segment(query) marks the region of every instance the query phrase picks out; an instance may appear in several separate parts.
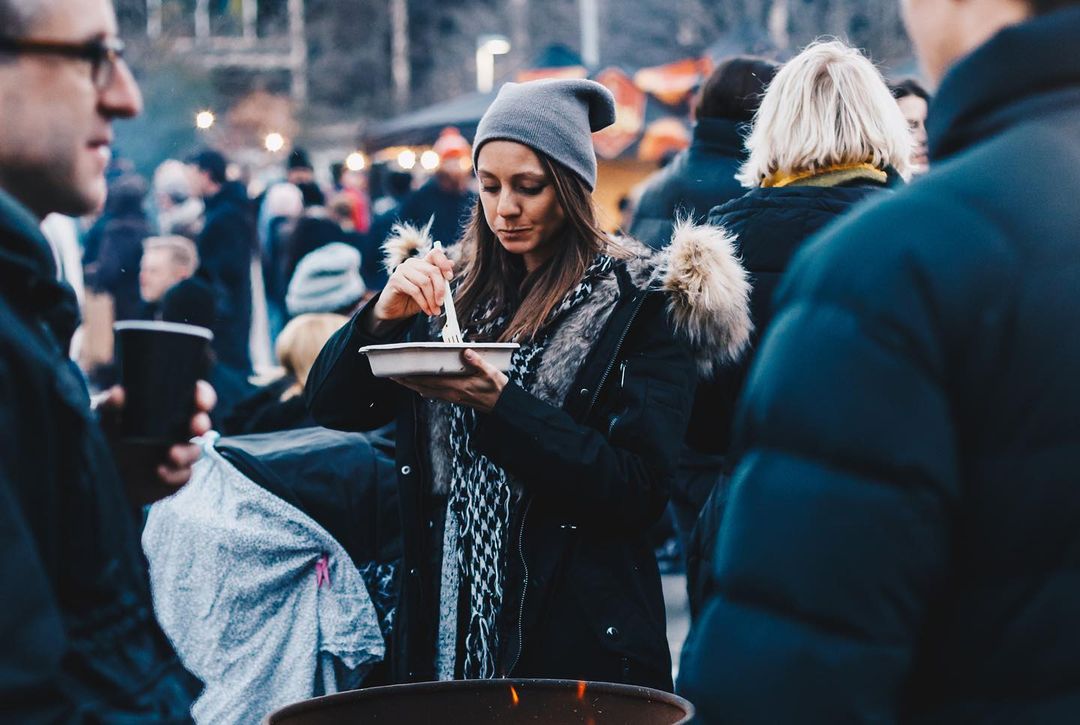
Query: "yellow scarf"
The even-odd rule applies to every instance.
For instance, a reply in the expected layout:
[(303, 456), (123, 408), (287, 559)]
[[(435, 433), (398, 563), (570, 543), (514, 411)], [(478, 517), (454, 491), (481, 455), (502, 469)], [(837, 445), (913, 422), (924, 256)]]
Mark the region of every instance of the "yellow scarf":
[(869, 172), (871, 176), (883, 183), (888, 179), (886, 173), (869, 163), (850, 163), (828, 166), (820, 169), (795, 173), (776, 172), (762, 181), (761, 187), (784, 187), (809, 178), (833, 173), (856, 170)]

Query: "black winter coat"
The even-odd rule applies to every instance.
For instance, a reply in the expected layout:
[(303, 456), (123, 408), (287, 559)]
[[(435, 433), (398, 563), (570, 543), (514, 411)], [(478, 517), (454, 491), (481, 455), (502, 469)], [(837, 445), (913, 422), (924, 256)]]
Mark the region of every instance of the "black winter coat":
[(251, 370), (249, 343), (251, 320), (251, 262), (255, 245), (254, 228), (243, 187), (229, 182), (214, 196), (206, 199), (206, 221), (197, 241), (200, 260), (199, 275), (213, 286), (216, 299), (216, 322), (213, 328), (214, 335), (213, 348), (220, 362), (246, 374)]
[(0, 591), (4, 592), (0, 615), (0, 720), (20, 723), (185, 722), (201, 684), (183, 669), (155, 620), (139, 541), (137, 515), (127, 500), (108, 446), (91, 412), (83, 377), (65, 353), (79, 316), (73, 291), (56, 280), (52, 255), (30, 212), (0, 191), (0, 531)]
[[(506, 386), (493, 412), (482, 416), (473, 439), (478, 450), (521, 482), (525, 495), (512, 516), (497, 668), (505, 676), (566, 678), (634, 683), (667, 689), (671, 687), (670, 658), (665, 635), (664, 603), (648, 530), (664, 509), (689, 409), (696, 371), (691, 348), (674, 330), (673, 295), (647, 283), (620, 262), (610, 288), (616, 297), (606, 322), (591, 342), (574, 336), (574, 345), (590, 345), (561, 408), (546, 403), (513, 384)], [(398, 682), (433, 679), (439, 599), (439, 556), (430, 545), (445, 513), (445, 496), (436, 496), (427, 459), (428, 431), (419, 425), (419, 398), (391, 381), (373, 378), (365, 357), (355, 352), (363, 345), (381, 342), (364, 333), (360, 322), (364, 310), (328, 342), (308, 378), (307, 395), (314, 418), (325, 427), (369, 430), (397, 418), (397, 446), (406, 571), (390, 668)], [(428, 339), (428, 321), (421, 318), (408, 333), (411, 339)]]
[(744, 158), (743, 139), (745, 124), (726, 119), (708, 118), (699, 120), (694, 127), (692, 144), (680, 153), (665, 167), (648, 180), (634, 212), (630, 235), (655, 249), (663, 248), (671, 240), (675, 218), (680, 212), (690, 216), (700, 224), (712, 208), (739, 197), (746, 191), (734, 177)]
[(717, 542), (716, 587), (684, 650), (679, 686), (706, 722), (1065, 723), (1080, 722), (1080, 579), (1080, 335), (1080, 51), (1080, 8), (1072, 7), (1005, 29), (949, 70), (930, 109), (930, 174), (852, 214), (800, 252), (779, 294), (777, 313), (764, 341), (740, 408), (736, 446), (742, 452)]
[(849, 185), (832, 187), (794, 186), (775, 188), (758, 188), (711, 210), (707, 223), (723, 228), (732, 237), (751, 283), (750, 310), (754, 328), (751, 338), (751, 350), (735, 363), (724, 366), (715, 377), (699, 386), (687, 442), (695, 451), (722, 454), (728, 452), (735, 404), (753, 357), (753, 349), (772, 318), (772, 303), (777, 286), (792, 257), (808, 238), (855, 207), (858, 203), (884, 189), (883, 185), (871, 182), (856, 182)]
[[(698, 384), (686, 440), (689, 450), (684, 456), (680, 473), (672, 494), (682, 526), (692, 527), (706, 506), (722, 506), (723, 498), (708, 503), (708, 498), (722, 479), (727, 463), (736, 406), (759, 339), (772, 320), (772, 302), (780, 280), (794, 254), (813, 234), (852, 210), (858, 203), (881, 192), (885, 185), (865, 180), (839, 186), (792, 186), (776, 188), (757, 188), (712, 210), (707, 218), (710, 225), (721, 227), (733, 238), (752, 285), (749, 303), (754, 328), (749, 349), (739, 360), (720, 368), (716, 375)], [(718, 517), (710, 514), (695, 528), (686, 552), (687, 579), (691, 611), (696, 616), (711, 566)]]
[[(507, 386), (494, 412), (482, 418), (474, 438), (479, 451), (523, 480), (531, 495), (512, 517), (506, 592), (500, 626), (499, 670), (504, 675), (565, 678), (636, 683), (670, 690), (672, 686), (659, 575), (646, 532), (662, 512), (688, 408), (693, 369), (689, 354), (677, 344), (664, 318), (660, 296), (630, 290), (575, 385), (566, 410), (553, 409), (514, 385)], [(380, 342), (364, 334), (355, 320), (332, 338), (309, 376), (311, 410), (318, 423), (333, 428), (373, 429), (397, 418), (397, 443), (406, 569), (391, 671), (398, 681), (433, 680), (439, 590), (437, 560), (428, 547), (427, 529), (440, 527), (446, 499), (432, 494), (419, 445), (414, 396), (392, 382), (373, 378), (365, 357), (355, 353), (360, 346)], [(634, 359), (629, 389), (616, 389), (623, 376), (613, 368)], [(426, 339), (427, 320), (422, 320), (410, 337)], [(646, 396), (657, 414), (645, 416)], [(612, 441), (605, 436), (610, 424), (618, 431)]]
[(139, 319), (142, 303), (139, 285), (139, 276), (144, 240), (152, 233), (145, 215), (140, 209), (123, 215), (111, 215), (102, 225), (99, 253), (89, 275), (88, 284), (94, 291), (110, 294), (114, 301), (114, 315), (116, 320)]

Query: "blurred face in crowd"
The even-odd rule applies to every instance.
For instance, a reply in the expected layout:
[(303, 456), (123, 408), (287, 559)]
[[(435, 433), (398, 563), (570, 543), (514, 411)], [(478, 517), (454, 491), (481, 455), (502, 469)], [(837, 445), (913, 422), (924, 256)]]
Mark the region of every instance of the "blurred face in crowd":
[(924, 69), (935, 86), (950, 66), (986, 41), (1004, 27), (1021, 22), (1031, 15), (1031, 10), (1023, 0), (900, 0), (905, 24)]
[(471, 171), (467, 158), (459, 155), (452, 155), (440, 160), (440, 164), (436, 173), (436, 178), (442, 187), (448, 191), (460, 193), (466, 190), (471, 179)]
[(299, 185), (299, 184), (310, 183), (314, 181), (314, 170), (303, 167), (288, 169), (286, 173), (286, 179), (288, 183)]
[(511, 141), (498, 140), (489, 142), (482, 147), (478, 157), (478, 176), (480, 183), (480, 198), (486, 221), (504, 248), (512, 254), (523, 255), (527, 269), (533, 270), (552, 254), (551, 243), (564, 224), (565, 214), (558, 200), (554, 184), (535, 152), (527, 146)]
[(912, 170), (916, 173), (924, 173), (928, 168), (926, 119), (928, 110), (928, 104), (924, 99), (916, 95), (912, 94), (898, 99), (897, 103), (911, 130), (914, 143), (912, 149)]
[[(102, 60), (97, 75), (102, 87), (95, 86), (93, 61), (45, 52), (0, 53), (0, 186), (40, 216), (54, 211), (78, 216), (102, 207), (106, 193), (104, 172), (110, 157), (113, 138), (112, 119), (132, 117), (141, 111), (142, 100), (136, 83), (126, 62)], [(5, 0), (30, 13), (30, 27), (18, 40), (60, 43), (76, 46), (117, 39), (116, 18), (110, 0)]]
[(209, 173), (200, 168), (195, 164), (188, 164), (187, 166), (189, 183), (195, 195), (204, 199), (211, 197), (220, 189), (220, 185), (216, 184), (211, 178)]
[(363, 172), (346, 169), (342, 176), (342, 187), (362, 192), (368, 191), (368, 182), (367, 177)]
[(142, 256), (139, 275), (140, 295), (144, 301), (153, 303), (159, 301), (172, 286), (190, 277), (192, 272), (183, 265), (177, 263), (171, 251), (167, 249), (157, 248), (145, 250)]

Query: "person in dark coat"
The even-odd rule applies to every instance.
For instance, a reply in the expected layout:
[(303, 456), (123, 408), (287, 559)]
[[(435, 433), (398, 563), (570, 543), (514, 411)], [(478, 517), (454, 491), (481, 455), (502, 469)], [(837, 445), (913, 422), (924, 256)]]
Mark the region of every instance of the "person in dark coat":
[(228, 435), (236, 435), (300, 429), (315, 425), (302, 396), (309, 373), (319, 353), (332, 334), (348, 321), (348, 317), (331, 313), (306, 313), (296, 317), (286, 325), (276, 342), (275, 353), (285, 372), (281, 378), (264, 386), (236, 405), (223, 426)]
[[(648, 181), (633, 211), (629, 235), (658, 250), (669, 242), (678, 218), (687, 218), (699, 222), (704, 220), (710, 209), (743, 194), (745, 190), (735, 176), (745, 157), (744, 140), (763, 93), (778, 68), (774, 62), (749, 56), (736, 56), (725, 61), (716, 68), (702, 88), (695, 107), (696, 122), (690, 147), (680, 152)], [(677, 559), (685, 559), (693, 524), (723, 465), (724, 435), (716, 430), (716, 401), (714, 396), (696, 396), (694, 416), (680, 462), (680, 470), (672, 489), (670, 515), (653, 534), (657, 539), (670, 541), (662, 551), (674, 552)]]
[(679, 685), (704, 722), (1070, 723), (1080, 720), (1080, 633), (1073, 614), (1080, 608), (1080, 492), (1076, 485), (1080, 463), (1080, 339), (1069, 331), (1080, 328), (1080, 90), (1080, 2), (956, 3), (946, 0), (911, 1), (905, 19), (929, 77), (940, 81), (929, 118), (930, 173), (892, 195), (881, 195), (805, 246), (791, 265), (741, 405), (737, 437), (740, 457), (718, 537), (712, 594), (683, 651)]
[[(79, 217), (101, 207), (105, 197), (104, 171), (113, 120), (138, 114), (142, 101), (129, 67), (118, 57), (104, 52), (117, 44), (115, 14), (108, 0), (0, 0), (4, 37), (14, 39), (47, 39), (102, 51), (98, 61), (8, 49), (0, 66), (0, 98), (19, 100), (2, 104), (3, 132), (0, 136), (0, 430), (0, 592), (0, 699), (5, 723), (190, 722), (190, 703), (202, 685), (185, 671), (155, 619), (139, 539), (139, 505), (188, 481), (199, 450), (186, 442), (150, 456), (145, 468), (99, 424), (81, 374), (66, 354), (79, 317), (74, 291), (57, 278), (52, 252), (38, 227), (43, 217), (53, 212)], [(203, 387), (191, 433), (206, 433), (212, 393)], [(114, 388), (98, 410), (122, 411), (122, 391)]]
[[(331, 338), (309, 375), (306, 396), (316, 422), (336, 429), (372, 429), (397, 419), (397, 458), (404, 537), (404, 581), (389, 657), (394, 681), (517, 676), (613, 681), (671, 689), (671, 672), (660, 580), (647, 529), (663, 513), (697, 374), (738, 353), (748, 334), (747, 282), (719, 230), (687, 226), (662, 256), (615, 245), (598, 229), (589, 196), (597, 175), (591, 133), (614, 121), (614, 100), (606, 89), (591, 81), (547, 80), (505, 85), (479, 124), (474, 158), (481, 185), (480, 205), (465, 238), (460, 269), (437, 249), (409, 258), (412, 247), (425, 250), (434, 239), (413, 229), (389, 245), (399, 256), (386, 289)], [(520, 342), (508, 375), (470, 351), (464, 354), (468, 376), (377, 379), (358, 347), (378, 342), (438, 339), (447, 279), (452, 278), (465, 340)]]
[(710, 209), (743, 194), (745, 190), (735, 176), (745, 157), (744, 140), (765, 89), (776, 72), (777, 64), (768, 60), (747, 56), (735, 56), (720, 63), (703, 86), (695, 110), (695, 122), (691, 146), (677, 154), (671, 162), (648, 180), (634, 209), (630, 235), (654, 248), (660, 248), (670, 241), (676, 218), (681, 214), (699, 222), (704, 220)]
[(420, 187), (406, 196), (398, 209), (395, 221), (421, 227), (431, 222), (430, 233), (433, 239), (441, 241), (444, 245), (452, 245), (458, 241), (476, 204), (477, 196), (470, 188), (471, 176), (468, 160), (470, 151), (468, 144), (456, 129), (448, 128), (443, 131), (433, 148), (439, 156), (440, 164), (432, 177)]
[(261, 248), (261, 257), (263, 277), (271, 339), (275, 339), (289, 319), (284, 305), (289, 279), (284, 277), (289, 240), (304, 209), (302, 191), (296, 186), (286, 182), (271, 185), (263, 196), (258, 221), (258, 232)]
[(109, 294), (114, 300), (114, 316), (116, 320), (137, 319), (141, 303), (139, 292), (139, 267), (143, 242), (151, 233), (149, 222), (143, 205), (147, 190), (146, 181), (137, 175), (122, 176), (110, 186), (104, 212), (92, 229), (99, 237), (97, 257), (87, 265), (87, 284), (96, 292)]
[[(750, 353), (736, 363), (723, 367), (714, 378), (698, 384), (679, 484), (672, 494), (681, 536), (690, 537), (708, 498), (730, 464), (728, 458), (735, 407), (758, 340), (772, 320), (772, 298), (791, 258), (809, 237), (871, 197), (881, 193), (889, 183), (887, 169), (902, 169), (906, 174), (911, 142), (906, 123), (886, 85), (871, 63), (854, 49), (835, 43), (812, 46), (782, 69), (766, 93), (747, 144), (751, 154), (740, 170), (740, 179), (752, 187), (746, 194), (711, 210), (708, 223), (722, 227), (733, 237), (752, 283), (750, 305), (755, 327)], [(710, 562), (717, 518), (712, 513), (687, 546), (687, 569), (691, 611), (697, 613)], [(818, 105), (804, 104), (794, 116), (795, 98), (811, 92)], [(836, 125), (835, 114), (841, 113), (844, 123)], [(722, 506), (722, 493), (714, 505)]]
[(196, 240), (200, 259), (199, 275), (214, 287), (217, 305), (213, 347), (220, 362), (245, 375), (251, 372), (249, 345), (252, 309), (251, 272), (252, 255), (255, 249), (254, 227), (245, 190), (239, 183), (226, 181), (226, 159), (216, 150), (204, 150), (188, 160), (194, 171), (196, 190), (204, 200), (206, 211), (204, 227)]
[(189, 238), (176, 235), (147, 238), (144, 242), (139, 275), (139, 293), (143, 303), (140, 319), (164, 320), (164, 309), (168, 298), (169, 321), (206, 327), (211, 327), (213, 320), (213, 291), (207, 284), (193, 277), (200, 263), (195, 245)]
[[(140, 274), (140, 293), (144, 301), (142, 318), (212, 328), (215, 321), (214, 289), (195, 273), (200, 263), (194, 243), (184, 236), (150, 237), (145, 242)], [(217, 392), (217, 404), (210, 417), (217, 430), (239, 402), (247, 398), (255, 389), (243, 375), (228, 365), (221, 365), (213, 354), (206, 377)]]
[[(346, 235), (336, 221), (330, 216), (325, 207), (319, 206), (305, 209), (304, 214), (298, 219), (294, 228), (286, 241), (281, 260), (280, 278), (285, 284), (286, 291), (300, 261), (312, 252), (331, 243), (346, 241)], [(349, 241), (356, 241), (350, 237)]]
[(389, 238), (393, 225), (398, 221), (401, 205), (411, 191), (412, 175), (405, 172), (392, 172), (387, 175), (387, 195), (379, 199), (373, 204), (374, 218), (359, 250), (362, 256), (361, 273), (365, 284), (368, 289), (376, 292), (384, 287), (388, 278), (385, 267), (382, 250), (384, 241)]

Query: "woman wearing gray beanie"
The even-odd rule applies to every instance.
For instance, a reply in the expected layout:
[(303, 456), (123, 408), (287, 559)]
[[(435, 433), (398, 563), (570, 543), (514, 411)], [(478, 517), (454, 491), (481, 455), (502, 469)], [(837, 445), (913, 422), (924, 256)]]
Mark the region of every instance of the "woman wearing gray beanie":
[[(747, 284), (726, 237), (717, 229), (682, 225), (664, 253), (607, 237), (598, 224), (591, 196), (597, 177), (591, 134), (615, 121), (614, 101), (605, 87), (590, 81), (545, 80), (504, 86), (478, 126), (473, 154), (481, 191), (478, 206), (451, 261), (422, 231), (404, 230), (390, 243), (397, 255), (387, 287), (330, 340), (313, 368), (306, 393), (313, 416), (322, 425), (351, 430), (379, 427), (395, 418), (405, 573), (389, 656), (393, 681), (515, 676), (611, 681), (672, 688), (659, 573), (648, 537), (649, 527), (664, 511), (697, 377), (738, 354), (748, 335)], [(367, 344), (438, 339), (447, 279), (451, 282), (465, 341), (518, 341), (511, 370), (505, 375), (468, 350), (463, 354), (471, 373), (463, 377), (415, 377), (393, 381), (375, 378), (358, 348)], [(419, 248), (420, 254), (405, 259), (407, 248)]]

